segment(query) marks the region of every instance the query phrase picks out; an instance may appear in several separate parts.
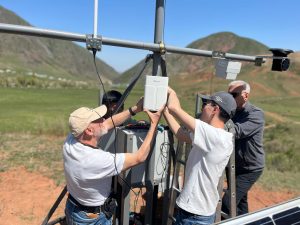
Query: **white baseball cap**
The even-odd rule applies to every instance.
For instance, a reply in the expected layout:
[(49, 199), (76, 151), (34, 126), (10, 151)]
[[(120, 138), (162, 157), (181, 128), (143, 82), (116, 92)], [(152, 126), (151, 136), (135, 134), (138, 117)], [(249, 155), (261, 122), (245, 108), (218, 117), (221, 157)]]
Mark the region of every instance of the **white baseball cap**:
[(104, 105), (100, 105), (102, 106), (92, 109), (93, 108), (83, 107), (77, 109), (70, 114), (69, 121), (69, 125), (71, 133), (76, 137), (80, 135), (87, 128), (91, 122), (101, 118), (102, 117), (106, 114), (107, 110), (106, 106)]

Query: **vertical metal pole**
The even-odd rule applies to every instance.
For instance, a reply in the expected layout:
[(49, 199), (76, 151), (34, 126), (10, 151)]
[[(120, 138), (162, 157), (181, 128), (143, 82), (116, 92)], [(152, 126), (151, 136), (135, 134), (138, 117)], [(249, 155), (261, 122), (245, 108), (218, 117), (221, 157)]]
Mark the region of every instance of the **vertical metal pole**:
[[(147, 191), (146, 208), (145, 220), (144, 224), (146, 225), (150, 225), (155, 224), (155, 218), (153, 218), (152, 214), (153, 208), (153, 202), (157, 202), (158, 201), (153, 198), (157, 199), (157, 194), (154, 187), (154, 178), (152, 177), (147, 177), (146, 180), (148, 180), (146, 187)], [(154, 37), (154, 43), (158, 43), (162, 42), (163, 38), (164, 16), (164, 0), (156, 0), (155, 26)], [(155, 76), (161, 76), (162, 72), (161, 71), (161, 57), (160, 52), (154, 52), (153, 59), (153, 64), (152, 75)], [(148, 171), (153, 171), (155, 168), (155, 157), (151, 157), (147, 167)], [(147, 173), (150, 174), (154, 174), (152, 173)], [(155, 215), (154, 211), (153, 215)]]
[[(164, 15), (165, 11), (164, 6), (164, 0), (157, 0), (156, 3), (156, 9), (155, 22), (154, 41), (155, 44), (161, 43), (163, 40), (163, 36), (164, 22)], [(155, 76), (160, 76), (161, 74), (161, 56), (159, 52), (154, 52), (153, 61), (153, 66), (152, 75)]]
[(195, 114), (195, 118), (199, 119), (200, 118), (201, 108), (201, 98), (199, 94), (197, 92), (196, 99)]
[(93, 37), (96, 38), (97, 36), (98, 19), (98, 0), (94, 0), (94, 30)]

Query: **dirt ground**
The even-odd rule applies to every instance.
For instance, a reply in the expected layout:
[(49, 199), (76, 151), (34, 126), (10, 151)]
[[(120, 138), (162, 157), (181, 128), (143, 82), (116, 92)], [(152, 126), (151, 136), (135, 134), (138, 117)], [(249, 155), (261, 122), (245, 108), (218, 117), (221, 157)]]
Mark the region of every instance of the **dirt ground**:
[[(63, 186), (56, 186), (54, 181), (37, 173), (33, 173), (26, 171), (22, 166), (5, 172), (0, 172), (0, 225), (22, 225), (41, 224), (53, 204), (63, 189)], [(267, 192), (257, 185), (252, 190), (250, 194), (250, 210), (253, 211), (269, 206), (291, 199), (295, 197), (295, 193), (287, 191), (277, 191)], [(63, 210), (65, 201), (64, 199), (54, 214), (52, 218), (57, 218), (63, 215)], [(140, 212), (140, 206), (142, 206), (146, 204), (140, 196), (135, 211)], [(132, 196), (132, 202), (135, 200)]]

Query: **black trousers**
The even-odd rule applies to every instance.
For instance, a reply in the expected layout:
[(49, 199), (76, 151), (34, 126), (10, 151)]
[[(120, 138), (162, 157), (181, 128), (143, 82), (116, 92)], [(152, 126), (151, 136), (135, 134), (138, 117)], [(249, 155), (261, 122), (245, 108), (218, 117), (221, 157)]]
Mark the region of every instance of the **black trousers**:
[[(237, 215), (242, 215), (248, 213), (248, 192), (252, 186), (258, 179), (261, 175), (263, 171), (256, 171), (258, 172), (254, 172), (240, 173), (236, 174), (236, 199), (237, 211)], [(222, 211), (227, 214), (229, 213), (229, 202), (230, 194), (228, 190), (226, 190), (223, 197), (222, 202)]]

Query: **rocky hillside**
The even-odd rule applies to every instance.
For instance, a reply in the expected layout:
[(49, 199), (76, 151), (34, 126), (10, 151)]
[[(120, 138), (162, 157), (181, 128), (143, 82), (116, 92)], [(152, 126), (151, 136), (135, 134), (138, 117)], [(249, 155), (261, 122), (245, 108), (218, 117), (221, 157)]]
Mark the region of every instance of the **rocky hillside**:
[[(168, 76), (170, 77), (170, 83), (176, 86), (180, 86), (180, 90), (184, 92), (185, 88), (187, 92), (201, 90), (208, 92), (218, 89), (219, 85), (225, 86), (229, 83), (227, 81), (219, 79), (214, 76), (214, 60), (210, 58), (204, 57), (184, 55), (174, 54), (166, 54)], [(272, 60), (267, 60), (262, 67), (258, 67), (251, 63), (243, 62), (241, 72), (238, 76), (238, 79), (244, 79), (251, 83), (257, 83), (256, 86), (261, 88), (261, 95), (269, 87), (269, 95), (283, 93), (286, 91), (300, 94), (295, 84), (300, 80), (300, 53), (298, 52), (289, 55), (291, 59), (291, 65), (289, 71), (285, 72), (272, 72), (271, 69)], [(195, 41), (186, 47), (204, 50), (216, 50), (231, 53), (247, 55), (271, 55), (269, 48), (265, 45), (254, 40), (247, 38), (241, 37), (233, 33), (227, 32), (222, 32), (213, 34)], [(124, 73), (113, 82), (118, 83), (128, 83), (133, 75), (137, 72), (140, 65), (144, 61), (142, 61)], [(151, 74), (152, 65), (149, 65), (144, 73), (145, 74)], [(279, 86), (284, 86), (285, 88), (277, 90)]]

